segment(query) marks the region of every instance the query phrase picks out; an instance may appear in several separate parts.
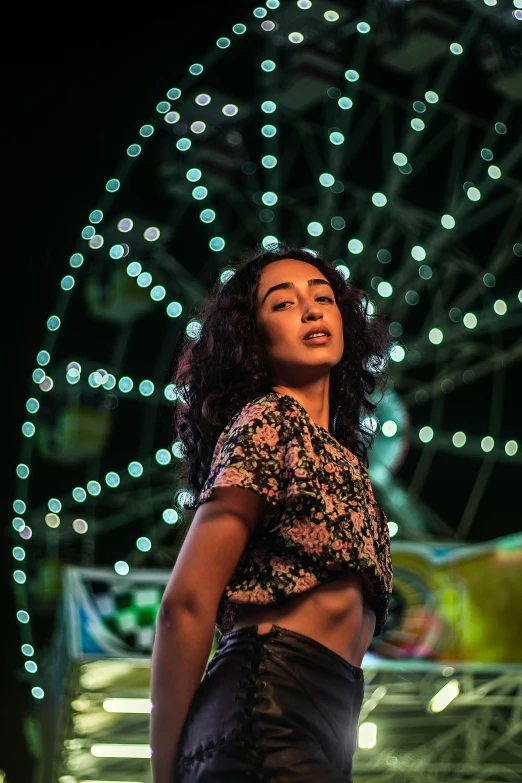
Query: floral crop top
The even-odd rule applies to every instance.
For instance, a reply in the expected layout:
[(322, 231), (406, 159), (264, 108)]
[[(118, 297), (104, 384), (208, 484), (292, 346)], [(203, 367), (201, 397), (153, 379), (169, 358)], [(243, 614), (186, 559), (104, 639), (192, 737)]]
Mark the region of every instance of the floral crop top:
[(280, 604), (296, 595), (321, 584), (334, 580), (349, 569), (360, 574), (366, 588), (366, 597), (376, 613), (375, 637), (380, 634), (388, 616), (388, 606), (393, 580), (389, 534), (386, 515), (376, 502), (365, 465), (325, 429), (314, 423), (305, 409), (295, 398), (273, 391), (244, 406), (232, 419), (220, 435), (215, 448), (209, 475), (198, 497), (195, 508), (210, 499), (214, 488), (218, 486), (246, 487), (267, 498), (268, 502), (264, 516), (256, 527), (219, 602), (216, 625), (222, 634), (231, 630), (236, 621), (238, 604)]

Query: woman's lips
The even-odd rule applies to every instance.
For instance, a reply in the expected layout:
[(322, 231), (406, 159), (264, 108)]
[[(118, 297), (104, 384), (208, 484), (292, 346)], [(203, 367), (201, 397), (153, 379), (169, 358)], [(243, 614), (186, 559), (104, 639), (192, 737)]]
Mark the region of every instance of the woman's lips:
[(330, 337), (330, 335), (323, 335), (317, 337), (305, 338), (304, 341), (309, 343), (316, 344), (321, 344), (326, 342)]

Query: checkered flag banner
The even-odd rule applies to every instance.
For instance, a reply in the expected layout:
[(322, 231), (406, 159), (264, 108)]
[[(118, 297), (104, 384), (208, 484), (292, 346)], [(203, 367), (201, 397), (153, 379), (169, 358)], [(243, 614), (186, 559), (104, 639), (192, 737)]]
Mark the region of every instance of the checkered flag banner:
[(152, 651), (155, 622), (161, 599), (170, 575), (170, 571), (145, 569), (132, 572), (123, 577), (106, 568), (69, 567), (64, 578), (63, 594), (65, 603), (62, 621), (65, 625), (65, 637), (68, 641), (69, 653), (72, 658), (105, 657), (149, 657)]

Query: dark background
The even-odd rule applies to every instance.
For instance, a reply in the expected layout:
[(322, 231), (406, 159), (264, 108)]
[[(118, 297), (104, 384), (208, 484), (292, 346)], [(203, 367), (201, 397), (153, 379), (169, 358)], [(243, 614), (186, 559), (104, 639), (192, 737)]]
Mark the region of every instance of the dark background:
[[(4, 27), (3, 64), (3, 146), (4, 196), (2, 314), (3, 417), (7, 432), (2, 493), (2, 532), (0, 552), (0, 626), (3, 636), (0, 693), (0, 768), (6, 772), (6, 783), (31, 783), (33, 766), (24, 730), (24, 719), (36, 705), (25, 677), (11, 584), (13, 567), (10, 530), (16, 466), (29, 379), (41, 341), (42, 330), (70, 254), (74, 251), (78, 234), (104, 186), (108, 173), (118, 164), (137, 127), (147, 121), (161, 95), (178, 82), (182, 72), (237, 21), (245, 21), (252, 8), (234, 0), (226, 5), (205, 3), (158, 6), (147, 5), (111, 7), (107, 18), (105, 9), (81, 4), (60, 15), (53, 7), (36, 17), (32, 9), (15, 11), (10, 24)], [(40, 635), (32, 620), (36, 641)]]
[[(25, 409), (28, 387), (45, 324), (69, 258), (75, 250), (79, 233), (125, 150), (136, 137), (136, 131), (153, 113), (157, 103), (170, 87), (177, 85), (190, 63), (198, 61), (219, 36), (228, 35), (232, 24), (250, 19), (254, 4), (231, 0), (226, 4), (200, 2), (163, 7), (151, 5), (110, 7), (78, 6), (61, 14), (51, 8), (35, 13), (30, 7), (11, 10), (2, 47), (3, 81), (3, 167), (4, 176), (2, 310), (3, 416), (7, 432), (2, 503), (0, 627), (3, 631), (0, 713), (0, 768), (7, 773), (6, 783), (31, 783), (33, 770), (26, 719), (39, 705), (33, 698), (24, 670), (12, 591), (11, 520), (22, 422), (26, 419)], [(35, 636), (36, 660), (40, 659), (38, 642), (49, 638), (49, 629), (40, 627), (35, 616), (31, 625)], [(518, 384), (508, 382), (509, 410), (518, 411)], [(477, 391), (469, 397), (468, 416), (484, 408)], [(512, 498), (507, 500), (513, 516), (505, 520), (506, 532), (517, 526), (516, 510)], [(491, 538), (490, 528), (474, 532), (480, 541)], [(483, 500), (495, 506), (499, 499), (492, 494)], [(455, 469), (462, 472), (464, 460), (455, 458)], [(473, 460), (469, 469), (475, 477), (476, 465)], [(503, 465), (495, 467), (503, 476)], [(449, 465), (447, 453), (441, 457)], [(516, 423), (506, 415), (504, 421)]]

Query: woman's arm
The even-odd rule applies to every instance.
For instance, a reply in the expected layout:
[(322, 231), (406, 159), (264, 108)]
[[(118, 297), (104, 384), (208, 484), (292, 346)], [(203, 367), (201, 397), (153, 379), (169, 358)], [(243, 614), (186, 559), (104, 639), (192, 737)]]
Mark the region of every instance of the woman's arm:
[(152, 660), (151, 695), (151, 738), (153, 783), (175, 783), (173, 767), (181, 734), (192, 699), (202, 678), (211, 650), (219, 602), (253, 531), (262, 515), (267, 500), (249, 489), (219, 486), (215, 488), (212, 498), (198, 508), (183, 544), (164, 594), (157, 620)]
[(193, 697), (202, 679), (210, 655), (215, 629), (215, 612), (193, 611), (164, 601), (157, 616), (155, 638), (152, 656), (150, 742), (152, 750), (152, 765), (153, 783), (175, 783), (174, 764), (180, 737)]

